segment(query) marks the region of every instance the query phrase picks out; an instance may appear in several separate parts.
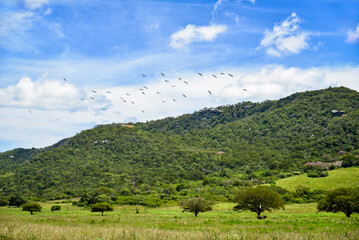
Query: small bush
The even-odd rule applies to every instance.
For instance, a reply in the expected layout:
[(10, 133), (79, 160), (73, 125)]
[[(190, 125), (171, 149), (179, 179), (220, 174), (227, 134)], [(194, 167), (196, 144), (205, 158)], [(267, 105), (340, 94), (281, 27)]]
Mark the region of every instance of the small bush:
[(61, 206), (59, 205), (54, 205), (51, 207), (51, 211), (60, 211), (61, 210)]

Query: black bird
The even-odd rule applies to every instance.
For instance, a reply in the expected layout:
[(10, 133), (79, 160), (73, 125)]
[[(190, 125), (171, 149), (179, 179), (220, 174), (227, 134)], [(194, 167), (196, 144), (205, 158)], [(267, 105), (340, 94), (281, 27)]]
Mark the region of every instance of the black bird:
[(178, 79), (181, 80), (183, 79), (179, 77)]
[(165, 80), (165, 82), (170, 82), (167, 80)]
[(145, 89), (140, 88), (139, 90), (143, 91)]
[(233, 75), (228, 73), (229, 76), (232, 77), (233, 77)]
[(131, 94), (127, 93), (125, 94), (128, 96)]
[(32, 114), (32, 111), (31, 110), (27, 110), (30, 111), (28, 112)]
[(165, 74), (161, 72), (161, 75), (164, 76), (165, 76)]
[(141, 75), (144, 77), (146, 77), (146, 75), (144, 74)]
[(101, 108), (102, 110), (106, 110), (106, 108)]
[(145, 95), (145, 93), (143, 92), (141, 93)]
[(188, 84), (188, 82), (184, 81), (185, 84)]
[(140, 110), (142, 111), (143, 114), (144, 112), (144, 110)]
[(65, 79), (63, 80), (67, 82), (67, 79), (66, 78), (62, 78)]
[(204, 76), (200, 73), (197, 73), (201, 76)]
[(94, 93), (96, 93), (96, 91), (94, 90), (90, 90)]
[(219, 74), (224, 75), (226, 74), (222, 72)]
[(173, 85), (170, 87), (175, 87), (177, 85)]
[(149, 89), (145, 86), (142, 86), (146, 89)]
[(210, 90), (207, 91), (211, 94), (212, 94)]
[(247, 91), (247, 89), (243, 89), (243, 91)]
[(93, 100), (96, 100), (92, 97), (89, 97)]
[(157, 94), (160, 94), (160, 92), (156, 91)]
[(213, 74), (211, 75), (216, 78), (217, 78), (217, 76)]
[(111, 91), (107, 91), (107, 93), (111, 93)]
[(162, 103), (165, 103), (165, 101), (162, 101)]
[(131, 102), (132, 104), (136, 104), (132, 101)]
[(187, 97), (185, 94), (182, 94), (186, 99)]
[(175, 101), (177, 100), (173, 99), (174, 102), (177, 102)]
[(85, 100), (83, 98), (79, 98), (83, 101)]
[(123, 99), (122, 99), (124, 103), (127, 103), (127, 101)]

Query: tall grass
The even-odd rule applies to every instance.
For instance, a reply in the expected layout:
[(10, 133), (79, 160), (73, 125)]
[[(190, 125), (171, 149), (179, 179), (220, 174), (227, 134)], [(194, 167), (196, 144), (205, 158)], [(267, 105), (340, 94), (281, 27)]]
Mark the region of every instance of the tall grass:
[(124, 206), (116, 207), (115, 211), (106, 213), (104, 217), (97, 213), (92, 213), (88, 210), (72, 206), (68, 204), (62, 204), (60, 212), (50, 212), (51, 204), (44, 204), (43, 212), (32, 215), (17, 208), (0, 207), (0, 238), (9, 240), (18, 239), (46, 240), (89, 239), (187, 239), (301, 239), (359, 239), (359, 215), (354, 213), (350, 219), (346, 218), (344, 214), (324, 213), (315, 213), (315, 204), (295, 204), (286, 206), (286, 210), (280, 210), (264, 214), (269, 217), (265, 220), (257, 220), (256, 215), (250, 212), (237, 213), (232, 211), (233, 204), (229, 203), (215, 204), (213, 212), (201, 213), (196, 217), (190, 213), (183, 213), (179, 207), (175, 206), (152, 209), (140, 208), (140, 213), (136, 214), (136, 206)]

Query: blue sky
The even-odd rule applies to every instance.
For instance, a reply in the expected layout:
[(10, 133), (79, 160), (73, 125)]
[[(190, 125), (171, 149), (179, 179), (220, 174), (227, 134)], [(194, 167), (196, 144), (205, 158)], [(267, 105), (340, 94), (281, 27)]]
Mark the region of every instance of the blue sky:
[(43, 0), (5, 0), (0, 3), (0, 152), (19, 147), (44, 147), (98, 124), (117, 122), (146, 121), (189, 113), (203, 108), (248, 101), (260, 101), (284, 97), (295, 92), (325, 88), (331, 86), (345, 86), (359, 91), (359, 1), (307, 0), (298, 1), (280, 0), (155, 1)]

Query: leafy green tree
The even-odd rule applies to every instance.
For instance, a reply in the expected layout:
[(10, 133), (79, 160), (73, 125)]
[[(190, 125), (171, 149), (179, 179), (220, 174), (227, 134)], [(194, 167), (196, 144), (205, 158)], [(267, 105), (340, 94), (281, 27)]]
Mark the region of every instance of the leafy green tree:
[(11, 196), (9, 202), (9, 206), (14, 206), (19, 207), (25, 203), (28, 202), (22, 197), (17, 195), (15, 196)]
[(179, 204), (183, 207), (183, 212), (187, 211), (189, 212), (193, 212), (195, 213), (195, 217), (197, 217), (198, 213), (201, 212), (211, 211), (212, 209), (212, 205), (215, 204), (211, 201), (208, 201), (200, 197), (198, 198), (192, 198), (184, 200)]
[(281, 199), (279, 194), (277, 192), (265, 187), (254, 187), (256, 188), (251, 188), (238, 192), (234, 199), (237, 204), (234, 208), (235, 211), (245, 210), (249, 210), (256, 213), (260, 218), (260, 214), (265, 211), (270, 211), (273, 209), (278, 209), (284, 207), (284, 203)]
[(114, 209), (112, 205), (110, 203), (106, 202), (101, 202), (103, 203), (96, 203), (92, 206), (91, 211), (92, 212), (101, 212), (103, 217), (103, 212), (109, 211), (113, 211)]
[(359, 188), (338, 188), (328, 192), (325, 198), (318, 202), (318, 203), (317, 207), (318, 211), (334, 212), (343, 212), (348, 218), (350, 217), (352, 213), (359, 213)]
[(41, 212), (42, 206), (40, 204), (32, 202), (29, 202), (25, 203), (22, 207), (22, 211), (29, 211), (32, 216), (33, 212)]

